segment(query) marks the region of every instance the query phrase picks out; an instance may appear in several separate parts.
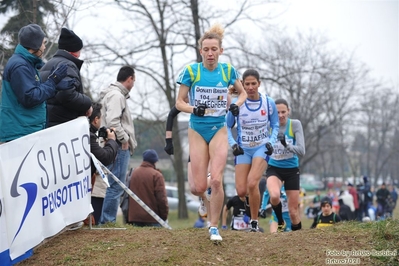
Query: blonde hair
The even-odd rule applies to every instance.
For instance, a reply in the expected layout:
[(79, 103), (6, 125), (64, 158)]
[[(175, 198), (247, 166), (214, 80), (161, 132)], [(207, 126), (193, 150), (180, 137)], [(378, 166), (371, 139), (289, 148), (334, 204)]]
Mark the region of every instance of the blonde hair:
[(214, 24), (213, 24), (209, 30), (205, 32), (198, 42), (200, 48), (202, 48), (202, 42), (206, 39), (217, 39), (219, 42), (220, 47), (222, 46), (222, 42), (224, 35), (224, 29), (222, 25), (218, 23)]

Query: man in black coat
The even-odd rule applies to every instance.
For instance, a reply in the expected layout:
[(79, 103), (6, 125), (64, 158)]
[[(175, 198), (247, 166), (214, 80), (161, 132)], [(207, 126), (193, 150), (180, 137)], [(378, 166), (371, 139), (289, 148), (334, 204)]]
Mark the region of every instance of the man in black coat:
[(46, 127), (54, 126), (74, 119), (80, 116), (90, 116), (92, 111), (92, 103), (90, 98), (83, 93), (83, 87), (80, 74), (80, 70), (84, 61), (79, 59), (81, 50), (83, 47), (83, 42), (73, 31), (65, 28), (62, 28), (58, 43), (58, 49), (54, 56), (46, 63), (40, 71), (41, 80), (46, 80), (53, 70), (57, 68), (57, 66), (64, 64), (68, 65), (68, 71), (67, 76), (56, 86), (61, 86), (74, 78), (75, 82), (69, 83), (71, 89), (57, 92), (55, 96), (47, 100), (47, 123)]
[(371, 186), (367, 176), (363, 176), (363, 181), (364, 181), (363, 185), (359, 185), (357, 189), (358, 193), (360, 196), (359, 208), (362, 210), (362, 214), (358, 216), (361, 217), (359, 216), (364, 217), (369, 216), (368, 210), (369, 208), (373, 203), (373, 194), (371, 191)]

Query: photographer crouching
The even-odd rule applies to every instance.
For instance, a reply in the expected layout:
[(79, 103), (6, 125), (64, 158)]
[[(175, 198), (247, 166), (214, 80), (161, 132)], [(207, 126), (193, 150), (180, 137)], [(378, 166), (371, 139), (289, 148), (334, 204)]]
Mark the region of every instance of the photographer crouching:
[[(90, 148), (91, 152), (101, 163), (105, 165), (109, 165), (114, 162), (117, 154), (118, 149), (118, 145), (116, 141), (116, 136), (113, 128), (109, 128), (101, 127), (101, 111), (102, 105), (99, 103), (93, 103), (93, 112), (89, 118), (90, 126)], [(101, 180), (97, 180), (99, 182), (94, 182), (98, 179), (102, 178), (96, 173), (96, 169), (93, 162), (91, 162), (92, 186), (92, 192), (91, 201), (94, 211), (93, 215), (94, 217), (94, 224), (97, 225), (100, 219), (102, 210), (103, 203), (106, 191), (106, 184)]]

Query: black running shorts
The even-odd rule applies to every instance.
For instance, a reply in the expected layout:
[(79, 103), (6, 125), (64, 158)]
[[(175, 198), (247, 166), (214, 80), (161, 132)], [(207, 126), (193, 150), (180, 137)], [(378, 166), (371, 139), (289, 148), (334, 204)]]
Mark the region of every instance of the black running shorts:
[(275, 176), (279, 178), (284, 184), (285, 190), (299, 190), (300, 188), (300, 172), (299, 168), (280, 168), (272, 166), (269, 165), (266, 172), (266, 177), (268, 178), (271, 176)]

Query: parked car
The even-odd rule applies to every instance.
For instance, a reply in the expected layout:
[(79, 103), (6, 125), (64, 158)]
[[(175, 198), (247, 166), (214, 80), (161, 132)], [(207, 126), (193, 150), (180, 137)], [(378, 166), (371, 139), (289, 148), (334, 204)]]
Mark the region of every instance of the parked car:
[(318, 180), (302, 180), (301, 178), (300, 183), (300, 187), (305, 189), (307, 191), (323, 190), (324, 188), (324, 183)]
[[(177, 187), (169, 186), (165, 186), (166, 190), (169, 208), (171, 210), (177, 210), (178, 208), (179, 201), (178, 196), (178, 191)], [(189, 193), (185, 193), (187, 208), (189, 210), (194, 212), (198, 212), (198, 209), (200, 205), (199, 201), (194, 199)]]
[(325, 187), (324, 183), (317, 178), (314, 174), (306, 173), (301, 173), (300, 178), (300, 186), (308, 191), (323, 190), (325, 189)]

